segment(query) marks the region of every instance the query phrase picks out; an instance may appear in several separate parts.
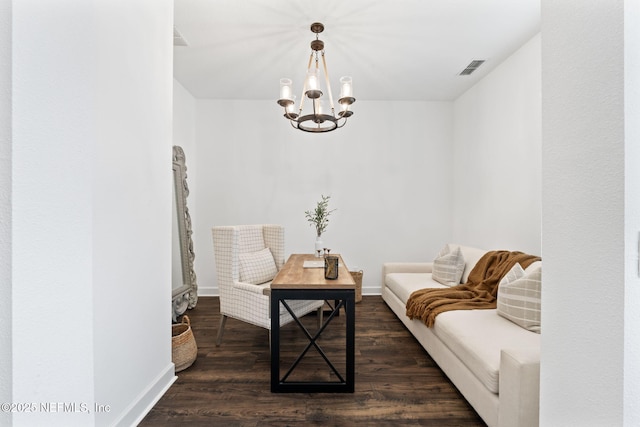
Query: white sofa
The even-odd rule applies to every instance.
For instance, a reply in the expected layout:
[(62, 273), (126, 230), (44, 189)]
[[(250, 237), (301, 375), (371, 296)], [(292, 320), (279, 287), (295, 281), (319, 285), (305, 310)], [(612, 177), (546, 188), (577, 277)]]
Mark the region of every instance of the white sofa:
[[(406, 315), (406, 302), (412, 292), (420, 289), (445, 287), (431, 278), (433, 263), (394, 263), (383, 264), (382, 298), (420, 343), (489, 426), (512, 427), (538, 426), (539, 392), (540, 335), (525, 329), (499, 315), (495, 309), (485, 310), (460, 310), (444, 312), (438, 315), (433, 328), (429, 328), (419, 319), (410, 320)], [(466, 283), (472, 268), (487, 251), (475, 248), (460, 246), (466, 266), (460, 283)]]

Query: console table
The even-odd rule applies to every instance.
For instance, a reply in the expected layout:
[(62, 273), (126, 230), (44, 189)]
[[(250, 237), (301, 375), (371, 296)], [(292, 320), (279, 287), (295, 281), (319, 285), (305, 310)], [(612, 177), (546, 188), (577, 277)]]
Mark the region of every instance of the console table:
[[(270, 285), (271, 297), (271, 392), (354, 392), (354, 373), (355, 357), (354, 353), (355, 333), (355, 282), (340, 256), (338, 278), (334, 280), (324, 279), (324, 268), (304, 268), (304, 261), (323, 261), (311, 254), (292, 254)], [(286, 373), (281, 378), (280, 371), (280, 312), (281, 306), (288, 310), (295, 322), (303, 332), (309, 342)], [(345, 309), (346, 341), (345, 345), (346, 359), (344, 375), (336, 369), (318, 343), (318, 338), (337, 315), (341, 307)], [(333, 300), (338, 301), (320, 327), (313, 334), (308, 331), (289, 307), (285, 300)], [(311, 347), (316, 349), (339, 381), (287, 381), (290, 375)]]

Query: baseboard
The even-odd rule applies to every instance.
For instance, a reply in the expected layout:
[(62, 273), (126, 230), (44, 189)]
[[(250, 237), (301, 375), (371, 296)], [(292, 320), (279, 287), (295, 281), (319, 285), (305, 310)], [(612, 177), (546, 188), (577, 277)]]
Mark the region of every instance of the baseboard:
[(133, 426), (138, 425), (165, 393), (178, 377), (175, 374), (175, 366), (171, 362), (160, 375), (140, 394), (138, 398), (127, 407), (123, 414), (114, 424), (116, 426)]
[(197, 291), (198, 295), (198, 296), (209, 297), (215, 296), (219, 296), (219, 289), (216, 287), (201, 287), (199, 286)]

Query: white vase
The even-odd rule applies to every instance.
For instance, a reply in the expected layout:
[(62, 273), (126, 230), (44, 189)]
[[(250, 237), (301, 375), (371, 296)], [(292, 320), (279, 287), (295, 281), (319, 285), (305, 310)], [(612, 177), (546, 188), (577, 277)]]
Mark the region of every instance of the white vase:
[(320, 235), (316, 237), (315, 246), (315, 253), (314, 253), (316, 257), (320, 257), (323, 255), (323, 251), (324, 245)]

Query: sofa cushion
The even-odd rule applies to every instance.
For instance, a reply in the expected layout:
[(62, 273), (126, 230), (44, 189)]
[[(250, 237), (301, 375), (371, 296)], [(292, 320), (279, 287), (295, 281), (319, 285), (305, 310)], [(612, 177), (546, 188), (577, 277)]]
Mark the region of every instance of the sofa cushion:
[(540, 333), (541, 305), (541, 266), (539, 263), (536, 268), (523, 270), (520, 264), (516, 264), (501, 281), (498, 288), (497, 301), (497, 310), (498, 314), (524, 328), (533, 332)]
[(482, 257), (489, 251), (472, 247), (460, 245), (456, 245), (459, 247), (463, 257), (465, 261), (465, 268), (460, 282), (464, 284), (468, 282), (468, 278), (472, 269)]
[(433, 330), (435, 334), (485, 386), (489, 390), (494, 393), (498, 393), (501, 350), (508, 348), (535, 348), (540, 346), (540, 335), (526, 330), (498, 315), (495, 308), (487, 310), (458, 310), (445, 312), (438, 315)]
[(465, 268), (465, 261), (459, 247), (452, 247), (447, 244), (436, 257), (433, 262), (433, 268), (432, 279), (446, 286), (455, 286), (459, 284)]
[(427, 288), (445, 288), (447, 287), (433, 280), (431, 273), (390, 273), (386, 275), (386, 287), (394, 293), (405, 305), (409, 297), (414, 291)]
[(527, 274), (532, 271), (536, 269), (541, 267), (542, 263), (541, 259), (532, 263), (524, 270), (525, 274)]
[(277, 273), (277, 268), (271, 252), (269, 248), (265, 248), (258, 251), (239, 254), (239, 273), (240, 281), (242, 282), (254, 284), (261, 284), (269, 281), (273, 279)]

